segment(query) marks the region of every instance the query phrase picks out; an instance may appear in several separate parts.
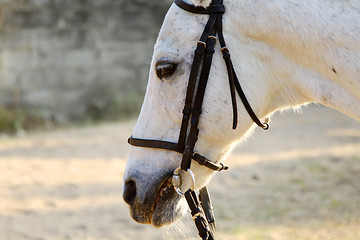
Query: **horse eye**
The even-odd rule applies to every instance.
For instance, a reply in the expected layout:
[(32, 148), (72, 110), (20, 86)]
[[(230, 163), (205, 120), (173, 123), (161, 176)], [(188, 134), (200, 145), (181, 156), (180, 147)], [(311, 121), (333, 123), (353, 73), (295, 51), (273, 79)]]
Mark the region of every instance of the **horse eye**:
[(156, 64), (156, 73), (159, 79), (163, 79), (164, 78), (169, 77), (174, 74), (175, 71), (177, 67), (177, 64), (173, 63), (165, 62), (160, 62)]

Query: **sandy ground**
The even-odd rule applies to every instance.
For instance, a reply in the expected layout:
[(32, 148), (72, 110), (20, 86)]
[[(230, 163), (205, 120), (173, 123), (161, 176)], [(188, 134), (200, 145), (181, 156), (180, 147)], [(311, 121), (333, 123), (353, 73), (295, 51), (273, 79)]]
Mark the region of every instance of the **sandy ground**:
[[(252, 138), (234, 151), (227, 162), (231, 169), (227, 172), (217, 174), (210, 185), (219, 231), (219, 239), (283, 240), (312, 239), (360, 239), (360, 123), (353, 120), (332, 110), (319, 107), (311, 107), (303, 110), (301, 115), (291, 112), (276, 114), (272, 119), (271, 129), (267, 132), (257, 130)], [(1, 137), (0, 142), (0, 240), (7, 240), (55, 240), (162, 239), (197, 239), (188, 216), (173, 226), (162, 229), (155, 229), (149, 226), (135, 223), (129, 216), (127, 207), (122, 200), (122, 178), (126, 162), (127, 148), (126, 139), (131, 133), (135, 121), (128, 122), (62, 130), (51, 132), (27, 134), (19, 137)]]

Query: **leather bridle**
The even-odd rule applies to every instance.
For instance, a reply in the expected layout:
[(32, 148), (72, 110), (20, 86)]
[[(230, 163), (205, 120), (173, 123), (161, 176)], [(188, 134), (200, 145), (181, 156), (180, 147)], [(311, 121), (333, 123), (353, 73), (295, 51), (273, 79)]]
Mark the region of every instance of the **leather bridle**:
[[(258, 118), (251, 107), (242, 89), (235, 72), (230, 56), (229, 51), (225, 43), (222, 27), (222, 17), (225, 12), (225, 7), (222, 0), (213, 0), (208, 8), (190, 5), (182, 0), (175, 0), (174, 3), (183, 10), (196, 14), (205, 14), (209, 16), (206, 26), (197, 44), (190, 73), (179, 136), (177, 143), (160, 140), (146, 139), (142, 139), (131, 136), (128, 140), (129, 144), (137, 147), (154, 148), (174, 151), (183, 154), (180, 167), (174, 171), (173, 180), (173, 185), (178, 193), (185, 196), (191, 211), (192, 215), (200, 236), (204, 240), (214, 240), (215, 220), (208, 192), (206, 187), (199, 190), (199, 201), (195, 192), (195, 179), (191, 171), (191, 160), (194, 160), (201, 165), (215, 171), (227, 170), (229, 168), (221, 163), (215, 163), (198, 153), (194, 152), (195, 145), (198, 139), (199, 130), (198, 125), (200, 119), (205, 92), (209, 76), (216, 41), (218, 38), (220, 45), (222, 54), (227, 69), (233, 113), (233, 121), (232, 128), (236, 129), (238, 116), (237, 109), (236, 92), (237, 92), (245, 108), (252, 119), (257, 125), (265, 130), (269, 128), (268, 122), (262, 123)], [(184, 192), (180, 189), (182, 181), (186, 172), (191, 178), (193, 187)]]

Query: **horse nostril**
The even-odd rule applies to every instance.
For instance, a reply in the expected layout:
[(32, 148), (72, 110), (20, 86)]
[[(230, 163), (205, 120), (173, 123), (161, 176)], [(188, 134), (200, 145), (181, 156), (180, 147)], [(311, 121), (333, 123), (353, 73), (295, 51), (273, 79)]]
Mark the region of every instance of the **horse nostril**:
[(135, 181), (131, 180), (129, 180), (125, 182), (123, 193), (123, 198), (126, 203), (130, 205), (131, 205), (132, 201), (133, 202), (136, 195), (136, 186)]

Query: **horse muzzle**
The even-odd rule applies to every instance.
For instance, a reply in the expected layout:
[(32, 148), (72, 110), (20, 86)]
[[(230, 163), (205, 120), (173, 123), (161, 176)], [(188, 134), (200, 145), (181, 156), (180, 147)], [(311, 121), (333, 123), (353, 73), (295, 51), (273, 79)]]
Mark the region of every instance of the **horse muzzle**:
[(164, 172), (160, 172), (154, 173), (150, 176), (140, 172), (136, 172), (128, 176), (124, 179), (123, 198), (130, 208), (130, 214), (133, 219), (139, 223), (147, 224), (151, 224), (156, 227), (167, 225), (175, 221), (183, 215), (186, 211), (186, 207), (184, 198), (177, 194), (172, 184), (172, 178), (173, 172)]

